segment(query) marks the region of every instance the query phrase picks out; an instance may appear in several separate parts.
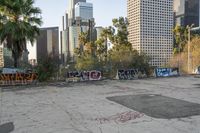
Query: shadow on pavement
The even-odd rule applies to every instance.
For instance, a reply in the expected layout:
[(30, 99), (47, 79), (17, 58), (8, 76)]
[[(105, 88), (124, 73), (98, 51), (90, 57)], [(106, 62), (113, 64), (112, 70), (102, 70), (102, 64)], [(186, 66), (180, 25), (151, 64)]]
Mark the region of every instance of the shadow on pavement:
[(164, 96), (158, 95), (145, 94), (141, 95), (134, 95), (120, 96), (110, 97), (106, 98), (108, 99), (115, 102), (134, 110), (145, 114), (151, 117), (165, 119), (181, 118), (193, 116), (198, 115), (200, 115), (200, 104), (190, 102), (182, 100)]
[(13, 131), (14, 130), (14, 126), (13, 122), (8, 122), (10, 123), (7, 123), (0, 125), (0, 133), (9, 133)]

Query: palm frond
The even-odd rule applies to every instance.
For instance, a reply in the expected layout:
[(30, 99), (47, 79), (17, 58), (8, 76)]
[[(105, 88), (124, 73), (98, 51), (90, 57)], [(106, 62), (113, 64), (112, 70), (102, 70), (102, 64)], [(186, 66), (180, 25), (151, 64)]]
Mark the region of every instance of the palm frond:
[(42, 21), (41, 18), (31, 17), (30, 18), (29, 17), (27, 22), (33, 25), (36, 25), (41, 26), (42, 25)]
[(41, 11), (38, 7), (34, 7), (33, 4), (34, 4), (34, 0), (0, 0), (0, 40), (5, 42), (7, 46), (11, 51), (12, 49), (13, 56), (15, 60), (21, 56), (23, 51), (27, 49), (26, 45), (27, 41), (31, 41), (32, 45), (35, 39), (39, 34), (39, 27), (42, 23), (42, 21), (40, 17)]

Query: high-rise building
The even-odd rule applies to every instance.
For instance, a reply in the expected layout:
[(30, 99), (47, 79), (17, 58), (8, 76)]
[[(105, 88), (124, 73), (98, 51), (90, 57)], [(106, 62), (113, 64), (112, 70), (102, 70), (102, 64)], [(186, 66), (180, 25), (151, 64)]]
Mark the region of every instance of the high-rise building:
[[(66, 62), (66, 58), (74, 60), (74, 49), (80, 46), (79, 39), (78, 40), (80, 33), (85, 32), (87, 32), (89, 40), (92, 41), (94, 37), (93, 32), (94, 27), (93, 8), (93, 4), (91, 3), (87, 3), (86, 0), (69, 0), (69, 6), (67, 14), (68, 14), (68, 21), (67, 19), (65, 23), (69, 23), (68, 24), (67, 28), (62, 31), (62, 38), (61, 36), (62, 42), (61, 41), (63, 52), (63, 57), (64, 55), (63, 61)], [(68, 43), (65, 43), (66, 42)]]
[(69, 14), (65, 13), (65, 16), (62, 17), (62, 30), (60, 32), (60, 47), (61, 45), (60, 49), (61, 53), (60, 54), (61, 63), (64, 64), (66, 64), (67, 60), (67, 57), (68, 59), (70, 53), (69, 52), (69, 28), (68, 21), (69, 23), (68, 19), (68, 15)]
[(69, 48), (69, 52), (71, 56), (72, 58), (74, 54), (74, 49), (79, 47), (80, 45), (79, 38), (78, 40), (80, 33), (84, 32), (88, 32), (89, 28), (88, 26), (72, 26), (70, 27), (69, 28), (69, 33), (70, 31), (69, 38), (69, 44), (70, 42)]
[(103, 27), (99, 26), (100, 27), (95, 27), (96, 36), (96, 40), (100, 39), (101, 35), (103, 31)]
[(60, 32), (60, 34), (61, 49), (61, 61), (63, 65), (67, 60), (67, 56), (68, 57), (70, 53), (69, 52), (69, 29), (67, 29)]
[[(104, 28), (100, 26), (99, 27), (95, 27), (94, 31), (95, 39), (98, 40), (101, 38), (101, 34), (103, 33)], [(111, 41), (110, 41), (108, 37), (107, 39), (104, 43), (104, 44), (109, 52), (110, 49), (112, 49), (113, 45)]]
[(48, 28), (41, 28), (40, 31), (40, 35), (41, 36), (37, 37), (36, 47), (37, 45), (37, 61), (41, 59), (45, 59), (44, 58), (49, 56), (53, 57), (53, 58), (58, 60), (59, 58), (59, 28), (57, 27), (50, 27)]
[(139, 53), (146, 53), (151, 59), (150, 63), (152, 66), (156, 66), (158, 67), (163, 66), (168, 63), (168, 62), (172, 55), (173, 43), (173, 35), (172, 31), (173, 27), (173, 0), (128, 0), (128, 15), (129, 25), (128, 29), (129, 33), (128, 39), (132, 44), (133, 48), (139, 51)]
[(73, 62), (75, 58), (74, 57), (74, 50), (80, 46), (79, 37), (80, 33), (85, 32), (89, 33), (88, 34), (88, 40), (90, 41), (94, 41), (96, 38), (96, 32), (94, 35), (94, 27), (93, 8), (93, 4), (91, 3), (87, 3), (86, 0), (69, 0), (69, 2), (67, 12), (63, 17), (62, 20), (63, 25), (62, 26), (62, 31), (60, 32), (61, 48), (61, 56), (62, 64), (66, 65), (67, 62)]
[(67, 9), (68, 17), (68, 26), (72, 26), (74, 24), (75, 18), (75, 5), (79, 2), (86, 2), (86, 0), (68, 0), (68, 11)]
[(175, 19), (176, 22), (174, 23), (181, 26), (185, 26), (194, 24), (195, 27), (199, 27), (200, 25), (200, 0), (174, 0), (174, 5)]
[[(78, 35), (76, 36), (78, 41), (78, 37), (81, 32), (88, 32), (88, 37), (90, 41), (94, 40), (93, 29), (94, 31), (94, 26), (93, 9), (93, 5), (92, 3), (82, 2), (78, 2), (75, 6), (75, 24), (72, 26), (76, 27)], [(78, 46), (77, 43), (76, 46)]]
[(83, 20), (89, 20), (93, 19), (93, 4), (91, 3), (82, 2), (78, 2), (75, 6), (75, 18), (80, 17), (82, 21)]

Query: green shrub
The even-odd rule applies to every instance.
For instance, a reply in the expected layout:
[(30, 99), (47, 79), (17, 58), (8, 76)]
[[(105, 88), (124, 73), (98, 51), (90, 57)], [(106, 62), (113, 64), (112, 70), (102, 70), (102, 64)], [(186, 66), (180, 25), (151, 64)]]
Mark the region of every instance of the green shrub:
[(38, 80), (41, 82), (50, 80), (55, 74), (57, 71), (58, 73), (58, 60), (54, 58), (50, 57), (46, 57), (46, 58), (41, 59), (38, 61), (38, 65), (36, 66), (36, 70), (38, 74)]

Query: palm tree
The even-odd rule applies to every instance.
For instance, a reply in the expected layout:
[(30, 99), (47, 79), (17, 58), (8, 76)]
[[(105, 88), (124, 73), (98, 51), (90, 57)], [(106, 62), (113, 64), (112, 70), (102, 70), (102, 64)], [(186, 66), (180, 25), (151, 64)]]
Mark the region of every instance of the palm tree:
[(35, 39), (39, 34), (39, 27), (42, 23), (41, 16), (40, 18), (41, 10), (38, 8), (33, 6), (34, 2), (34, 0), (1, 0), (0, 3), (0, 40), (6, 44), (7, 48), (11, 50), (14, 61), (14, 67), (17, 67), (19, 58), (22, 56), (23, 51), (27, 50), (27, 42), (31, 42), (32, 46)]

